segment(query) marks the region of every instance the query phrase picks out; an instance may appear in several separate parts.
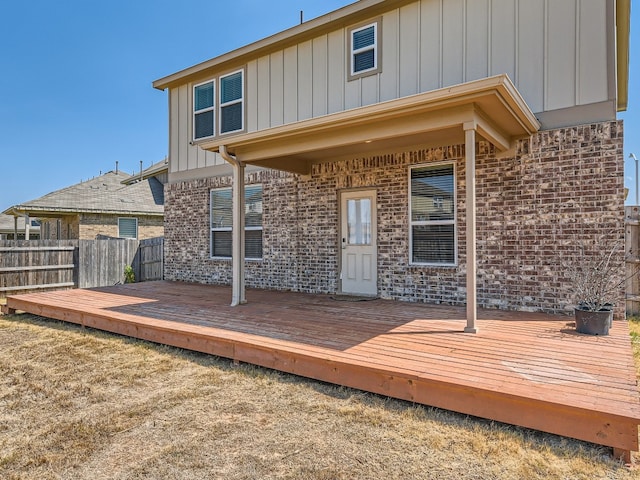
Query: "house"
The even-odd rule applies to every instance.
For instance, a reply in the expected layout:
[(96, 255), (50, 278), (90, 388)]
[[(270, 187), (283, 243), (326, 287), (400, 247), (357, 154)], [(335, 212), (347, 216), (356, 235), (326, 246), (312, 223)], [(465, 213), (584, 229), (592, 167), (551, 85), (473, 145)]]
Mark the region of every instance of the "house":
[(134, 175), (129, 175), (117, 169), (93, 178), (48, 194), (42, 197), (9, 208), (3, 213), (18, 218), (38, 218), (41, 223), (41, 239), (94, 239), (99, 236), (143, 239), (163, 236), (164, 186), (166, 182), (168, 165), (165, 159)]
[[(24, 239), (28, 234), (31, 239), (38, 239), (40, 234), (40, 223), (37, 219), (32, 219), (27, 223), (24, 217), (15, 217), (8, 215), (0, 214), (0, 240), (7, 240)], [(27, 231), (26, 226), (28, 226), (29, 233)]]
[(245, 302), (245, 286), (292, 291), (377, 296), (388, 299), (467, 305), (467, 332), (476, 332), (476, 306), (556, 313), (569, 312), (574, 303), (566, 266), (578, 261), (584, 242), (608, 233), (617, 238), (624, 236), (623, 123), (616, 116), (627, 104), (630, 0), (547, 2), (543, 0), (361, 0), (338, 10), (155, 81), (153, 87), (169, 92), (169, 178), (165, 190), (165, 279), (233, 285), (233, 306)]

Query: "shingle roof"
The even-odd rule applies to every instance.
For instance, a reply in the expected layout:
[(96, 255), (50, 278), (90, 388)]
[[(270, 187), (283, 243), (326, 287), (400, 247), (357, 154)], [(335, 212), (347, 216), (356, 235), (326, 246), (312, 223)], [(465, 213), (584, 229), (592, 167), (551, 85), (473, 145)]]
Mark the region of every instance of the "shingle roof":
[(128, 184), (134, 183), (140, 179), (140, 178), (145, 179), (168, 171), (168, 157), (158, 162), (143, 170), (140, 174), (136, 174), (132, 175), (123, 181), (123, 183)]
[(164, 187), (158, 180), (152, 177), (126, 186), (122, 182), (130, 178), (127, 173), (110, 171), (103, 175), (50, 193), (37, 199), (13, 206), (6, 210), (4, 214), (17, 215), (28, 213), (35, 217), (48, 215), (82, 213), (135, 214), (142, 215), (163, 215), (164, 207)]

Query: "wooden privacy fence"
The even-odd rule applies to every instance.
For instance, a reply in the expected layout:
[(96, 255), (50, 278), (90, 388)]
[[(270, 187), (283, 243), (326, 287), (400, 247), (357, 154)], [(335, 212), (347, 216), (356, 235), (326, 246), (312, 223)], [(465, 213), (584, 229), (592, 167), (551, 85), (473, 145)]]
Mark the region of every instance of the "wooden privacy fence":
[(627, 279), (626, 284), (626, 311), (628, 315), (640, 315), (640, 280), (639, 275), (634, 275), (640, 265), (640, 207), (636, 206), (625, 206), (625, 239), (626, 267), (625, 275)]
[(146, 240), (116, 239), (82, 240), (68, 240), (0, 241), (0, 298), (12, 294), (38, 290), (46, 290), (72, 288), (88, 288), (112, 285), (123, 282), (125, 266), (130, 265), (133, 269), (137, 281), (162, 280), (163, 262), (163, 237)]

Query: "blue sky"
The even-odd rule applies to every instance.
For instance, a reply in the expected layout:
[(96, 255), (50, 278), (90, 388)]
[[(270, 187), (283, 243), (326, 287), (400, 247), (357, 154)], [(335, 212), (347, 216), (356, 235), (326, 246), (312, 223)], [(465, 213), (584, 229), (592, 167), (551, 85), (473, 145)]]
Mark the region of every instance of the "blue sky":
[[(8, 0), (0, 4), (0, 212), (11, 206), (114, 169), (117, 159), (121, 169), (131, 173), (139, 170), (141, 160), (145, 168), (164, 158), (168, 150), (167, 93), (152, 89), (152, 81), (298, 24), (302, 9), (306, 21), (352, 2), (348, 0), (282, 0), (278, 1), (236, 0), (227, 4), (223, 12), (216, 0), (38, 0), (24, 1)], [(632, 20), (629, 110), (619, 116), (625, 120), (625, 184), (630, 188), (629, 199), (635, 200), (635, 163), (627, 158), (632, 151), (640, 158), (640, 103), (638, 59), (640, 14), (634, 10)]]

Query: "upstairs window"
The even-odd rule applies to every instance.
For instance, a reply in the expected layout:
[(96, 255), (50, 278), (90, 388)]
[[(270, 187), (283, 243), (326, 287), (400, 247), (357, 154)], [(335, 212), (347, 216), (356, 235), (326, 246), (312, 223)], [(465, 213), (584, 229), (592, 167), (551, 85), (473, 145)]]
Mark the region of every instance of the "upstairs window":
[(215, 132), (215, 80), (194, 86), (194, 140), (206, 138), (214, 136)]
[[(218, 258), (232, 258), (232, 189), (228, 188), (211, 190), (211, 257)], [(262, 185), (246, 185), (245, 190), (245, 258), (250, 259), (262, 259), (262, 213), (263, 209), (262, 196)]]
[(413, 167), (410, 171), (410, 209), (411, 215), (410, 224), (411, 264), (417, 264), (451, 266), (455, 265), (457, 260), (456, 249), (456, 233), (455, 172), (453, 163)]
[(226, 76), (220, 77), (220, 133), (223, 134), (240, 131), (244, 129), (244, 92), (243, 71), (238, 71)]
[(350, 51), (350, 79), (354, 79), (366, 75), (377, 73), (380, 71), (379, 66), (379, 20), (360, 27), (355, 28), (349, 31)]

